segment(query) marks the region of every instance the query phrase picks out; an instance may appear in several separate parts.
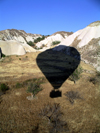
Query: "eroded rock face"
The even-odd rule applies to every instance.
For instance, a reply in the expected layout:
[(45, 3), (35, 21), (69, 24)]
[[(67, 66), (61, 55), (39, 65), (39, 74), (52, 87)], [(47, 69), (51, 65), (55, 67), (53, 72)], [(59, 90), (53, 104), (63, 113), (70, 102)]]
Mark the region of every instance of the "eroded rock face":
[(17, 41), (13, 40), (10, 40), (6, 41), (0, 41), (0, 45), (2, 53), (6, 55), (23, 55), (27, 52), (36, 52), (36, 50), (27, 44), (25, 43), (21, 43)]
[(52, 46), (52, 42), (54, 41), (58, 41), (61, 42), (62, 41), (70, 35), (74, 33), (73, 32), (69, 32), (59, 31), (61, 32), (56, 32), (50, 36), (45, 38), (44, 40), (37, 43), (36, 46), (39, 48), (43, 46), (41, 45), (45, 45), (48, 49)]
[(33, 43), (34, 39), (35, 39), (39, 37), (42, 37), (42, 35), (38, 34), (33, 34), (27, 33), (23, 30), (9, 29), (1, 31), (0, 32), (0, 40), (6, 41), (9, 40), (14, 40), (18, 41), (22, 43), (26, 43), (30, 41), (32, 41)]

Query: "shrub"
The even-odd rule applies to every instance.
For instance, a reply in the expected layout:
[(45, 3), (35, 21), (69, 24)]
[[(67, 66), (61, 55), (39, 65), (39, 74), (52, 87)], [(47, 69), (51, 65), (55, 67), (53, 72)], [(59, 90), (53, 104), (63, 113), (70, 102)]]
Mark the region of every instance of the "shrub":
[(35, 44), (31, 41), (27, 42), (27, 44), (31, 46), (35, 46)]
[(2, 57), (6, 57), (6, 55), (2, 53), (1, 56)]
[(75, 99), (82, 99), (77, 91), (70, 91), (66, 93), (65, 96), (67, 96), (67, 97), (71, 104), (73, 104)]
[(24, 87), (23, 86), (23, 84), (21, 83), (16, 83), (15, 87), (18, 88)]
[(18, 59), (21, 60), (21, 58)]
[(39, 91), (40, 91), (44, 88), (41, 87), (41, 85), (44, 81), (44, 78), (40, 78), (38, 79), (34, 78), (34, 79), (30, 81), (26, 81), (28, 82), (28, 87), (27, 92), (31, 92), (34, 97)]
[(6, 84), (2, 83), (0, 86), (0, 90), (5, 93), (8, 89), (9, 91), (9, 88)]
[(42, 37), (37, 37), (39, 38), (34, 39), (34, 43), (36, 43), (40, 42), (40, 41), (45, 39), (45, 38), (44, 34)]
[(39, 86), (41, 85), (37, 83), (33, 83), (31, 82), (28, 87), (27, 92), (31, 92), (33, 95), (33, 97), (40, 91), (43, 89)]
[(60, 109), (60, 104), (56, 103), (52, 104), (48, 103), (49, 104), (45, 105), (39, 114), (39, 116), (46, 117), (49, 121), (50, 126), (49, 124), (50, 130), (49, 128), (50, 131), (48, 132), (53, 133), (58, 133), (70, 131), (69, 130), (67, 123), (64, 121), (63, 120), (63, 114)]
[(80, 79), (81, 76), (80, 76), (82, 72), (82, 67), (79, 66), (71, 75), (69, 78), (70, 80), (74, 81), (74, 83), (79, 79)]
[(53, 41), (52, 44), (53, 45), (59, 44), (61, 42), (59, 41)]
[(98, 84), (99, 83), (100, 85), (100, 72), (98, 71), (97, 71), (95, 76), (94, 77), (90, 77), (89, 80), (91, 82), (94, 84)]

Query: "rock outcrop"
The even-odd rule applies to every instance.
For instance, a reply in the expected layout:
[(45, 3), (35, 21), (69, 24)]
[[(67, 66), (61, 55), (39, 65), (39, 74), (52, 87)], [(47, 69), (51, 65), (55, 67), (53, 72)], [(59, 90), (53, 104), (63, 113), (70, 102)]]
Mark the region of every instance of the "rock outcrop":
[[(47, 37), (42, 41), (39, 42), (35, 45), (39, 48), (41, 48), (42, 46), (44, 50), (50, 48), (52, 46), (52, 42), (57, 41), (61, 42), (62, 41), (70, 35), (74, 33), (73, 32), (69, 32), (61, 31), (59, 32), (57, 32), (53, 34), (52, 35)], [(45, 47), (43, 47), (43, 46), (44, 46)]]
[(30, 41), (32, 41), (33, 43), (34, 39), (35, 39), (39, 37), (42, 37), (42, 35), (38, 34), (33, 34), (27, 33), (23, 30), (9, 29), (1, 31), (0, 32), (0, 40), (6, 41), (9, 40), (14, 40), (18, 41), (22, 43), (26, 43)]
[(26, 52), (24, 48), (21, 44), (16, 41), (12, 40), (13, 41), (9, 40), (11, 41), (0, 41), (0, 46), (1, 50), (4, 55), (24, 55)]
[(34, 34), (26, 33), (26, 32), (22, 30), (10, 29), (9, 29), (7, 30), (0, 31), (0, 45), (2, 53), (6, 55), (11, 55), (15, 54), (18, 55), (22, 55), (26, 53), (27, 52), (34, 52), (37, 51), (26, 43), (30, 41), (35, 41), (33, 40), (39, 37), (42, 37), (42, 35), (38, 34)]

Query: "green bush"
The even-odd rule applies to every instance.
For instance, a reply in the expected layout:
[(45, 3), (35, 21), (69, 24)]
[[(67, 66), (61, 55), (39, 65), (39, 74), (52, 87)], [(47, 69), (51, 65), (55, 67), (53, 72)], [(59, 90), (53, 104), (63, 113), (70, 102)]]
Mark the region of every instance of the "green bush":
[(79, 66), (70, 76), (69, 79), (73, 81), (74, 81), (74, 83), (81, 78), (80, 77), (80, 76), (82, 72), (82, 67)]
[(27, 92), (31, 92), (33, 95), (34, 96), (40, 91), (43, 89), (41, 88), (39, 83), (33, 83), (31, 82), (28, 87)]
[(37, 37), (39, 38), (34, 39), (34, 43), (36, 43), (40, 42), (40, 41), (45, 39), (45, 38), (44, 34), (42, 37)]
[(2, 57), (6, 57), (6, 55), (2, 53), (1, 56)]
[(35, 78), (33, 79), (30, 81), (31, 80), (27, 81), (26, 82), (27, 85), (28, 83), (28, 87), (27, 92), (31, 92), (33, 95), (34, 96), (40, 91), (44, 88), (41, 87), (42, 82), (43, 84), (45, 79), (43, 78), (38, 78), (40, 79)]
[(35, 46), (35, 44), (31, 41), (27, 42), (27, 44), (31, 46)]
[(15, 87), (18, 88), (24, 87), (23, 86), (23, 84), (21, 83), (16, 83)]
[(59, 41), (53, 41), (52, 44), (53, 45), (59, 44), (61, 42)]
[(9, 88), (6, 84), (2, 83), (0, 86), (0, 90), (5, 93), (8, 89), (9, 91)]

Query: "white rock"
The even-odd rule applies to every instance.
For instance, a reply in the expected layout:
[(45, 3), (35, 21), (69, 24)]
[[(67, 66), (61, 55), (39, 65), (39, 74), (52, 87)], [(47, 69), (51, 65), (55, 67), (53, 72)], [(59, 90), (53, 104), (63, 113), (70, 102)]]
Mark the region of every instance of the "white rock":
[(43, 44), (47, 46), (48, 47), (50, 47), (51, 46), (53, 41), (60, 41), (64, 40), (63, 36), (59, 34), (55, 34), (57, 35), (53, 35), (48, 37), (41, 41), (36, 44), (36, 45), (39, 49)]
[(21, 44), (16, 41), (11, 40), (9, 41), (0, 41), (0, 47), (3, 54), (8, 55), (24, 55), (26, 52), (24, 48)]
[(76, 32), (69, 36), (65, 39), (62, 41), (61, 42), (60, 46), (61, 44), (64, 45), (69, 46), (75, 41), (76, 37), (78, 41), (79, 39), (80, 41), (77, 45), (77, 47), (81, 48), (86, 45), (88, 45), (89, 42), (94, 38), (99, 38), (100, 36), (100, 25), (96, 25), (98, 26), (92, 26), (94, 27), (87, 26), (87, 27)]

